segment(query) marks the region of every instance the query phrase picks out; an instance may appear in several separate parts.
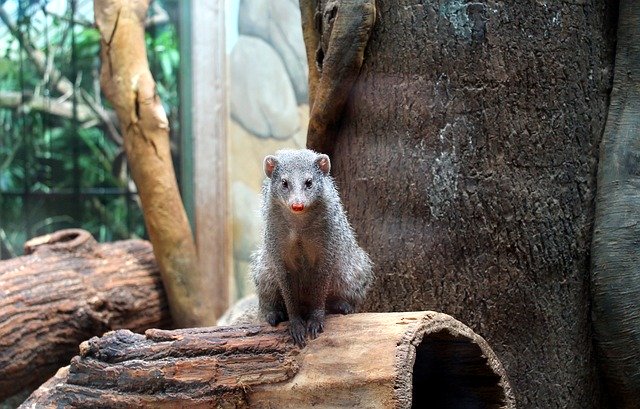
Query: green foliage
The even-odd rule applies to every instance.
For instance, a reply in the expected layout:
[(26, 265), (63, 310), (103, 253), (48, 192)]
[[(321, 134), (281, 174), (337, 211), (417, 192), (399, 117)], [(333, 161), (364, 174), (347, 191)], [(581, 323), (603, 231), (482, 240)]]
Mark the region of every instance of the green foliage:
[[(83, 122), (56, 114), (50, 107), (60, 103), (86, 105), (85, 97), (98, 104), (103, 104), (99, 90), (99, 58), (100, 34), (92, 25), (70, 23), (89, 19), (93, 2), (89, 0), (77, 0), (78, 14), (72, 16), (69, 1), (66, 10), (56, 12), (40, 7), (19, 8), (16, 0), (9, 0), (0, 5), (6, 10), (17, 10), (11, 17), (21, 32), (34, 47), (46, 55), (49, 65), (74, 84), (74, 95), (61, 95), (52, 81), (51, 68), (44, 76), (9, 30), (0, 32), (0, 95), (23, 93), (23, 103), (18, 105), (0, 104), (0, 256), (4, 258), (21, 254), (24, 241), (30, 237), (69, 227), (79, 227), (89, 230), (98, 240), (106, 241), (145, 236), (143, 218), (133, 186), (127, 174), (121, 147), (109, 138), (105, 125), (98, 119)], [(170, 22), (153, 26), (146, 38), (151, 69), (157, 82), (157, 89), (172, 124), (172, 137), (177, 137), (179, 96), (177, 83), (179, 62), (177, 30)], [(40, 109), (29, 109), (29, 102), (33, 96), (49, 98), (50, 105)], [(169, 1), (159, 1), (159, 6), (174, 4)]]

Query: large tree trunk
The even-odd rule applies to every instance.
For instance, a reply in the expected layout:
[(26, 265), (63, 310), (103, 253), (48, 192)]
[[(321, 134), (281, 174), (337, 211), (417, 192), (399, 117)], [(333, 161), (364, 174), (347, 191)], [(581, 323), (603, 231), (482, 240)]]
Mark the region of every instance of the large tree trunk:
[(467, 407), (514, 408), (515, 404), (510, 386), (501, 364), (486, 342), (467, 327), (447, 315), (431, 312), (386, 313), (328, 317), (325, 333), (301, 350), (294, 346), (286, 326), (274, 327), (254, 325), (170, 331), (148, 330), (145, 336), (125, 331), (112, 332), (99, 339), (95, 338), (81, 345), (80, 356), (73, 359), (69, 368), (63, 369), (24, 403), (23, 408), (90, 407), (163, 407), (308, 408), (398, 408), (421, 407), (456, 408)]
[[(333, 144), (332, 169), (359, 240), (374, 260), (376, 278), (366, 309), (373, 311), (434, 309), (453, 315), (482, 335), (494, 346), (512, 381), (520, 408), (598, 408), (600, 399), (589, 319), (589, 258), (598, 145), (604, 128), (612, 68), (615, 16), (605, 0), (582, 2), (518, 2), (406, 1), (376, 0), (377, 16), (359, 77), (352, 90)], [(310, 133), (309, 147), (324, 146)], [(337, 3), (324, 0), (325, 11)]]
[(110, 330), (125, 328), (140, 331), (153, 327), (168, 327), (171, 321), (162, 285), (150, 244), (139, 239), (98, 245), (88, 232), (81, 230), (64, 230), (52, 234), (32, 239), (25, 244), (25, 252), (29, 255), (0, 262), (0, 400), (25, 388), (36, 386), (52, 375), (76, 353), (82, 341)]
[(214, 323), (216, 318), (224, 311), (226, 300), (218, 300), (211, 295), (215, 293), (212, 283), (216, 282), (215, 277), (203, 278), (199, 271), (196, 249), (191, 230), (181, 199), (176, 180), (170, 152), (168, 120), (156, 91), (155, 83), (148, 66), (144, 35), (144, 22), (150, 0), (94, 0), (95, 19), (101, 35), (101, 87), (106, 96), (114, 106), (124, 133), (124, 144), (132, 176), (139, 191), (147, 229), (162, 276), (174, 321), (179, 326), (200, 326)]
[(593, 269), (592, 282), (594, 327), (598, 349), (612, 400), (620, 408), (640, 408), (640, 3), (636, 0), (623, 0), (620, 6), (615, 67), (615, 75), (606, 129), (601, 146), (598, 179), (595, 226), (593, 244)]

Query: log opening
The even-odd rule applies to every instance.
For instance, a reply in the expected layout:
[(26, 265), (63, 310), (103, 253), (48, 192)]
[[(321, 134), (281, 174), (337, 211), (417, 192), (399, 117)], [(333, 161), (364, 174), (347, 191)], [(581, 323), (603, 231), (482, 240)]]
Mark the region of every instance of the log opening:
[(25, 255), (30, 255), (40, 250), (53, 251), (53, 252), (60, 251), (80, 251), (84, 250), (89, 251), (97, 244), (95, 240), (89, 232), (81, 229), (65, 229), (49, 234), (33, 238), (27, 241), (24, 246), (24, 251)]
[(427, 335), (416, 348), (416, 359), (413, 367), (412, 394), (412, 408), (433, 407), (447, 409), (469, 409), (493, 407), (497, 408), (505, 406), (506, 402), (505, 390), (500, 386), (500, 377), (491, 367), (487, 359), (478, 345), (465, 338), (457, 337), (446, 330)]
[(27, 255), (0, 262), (0, 401), (22, 390), (37, 387), (76, 354), (82, 341), (110, 330), (125, 328), (140, 331), (153, 327), (168, 327), (172, 325), (165, 294), (150, 243), (139, 240), (131, 240), (100, 244), (86, 230), (68, 229), (31, 239), (24, 245)]

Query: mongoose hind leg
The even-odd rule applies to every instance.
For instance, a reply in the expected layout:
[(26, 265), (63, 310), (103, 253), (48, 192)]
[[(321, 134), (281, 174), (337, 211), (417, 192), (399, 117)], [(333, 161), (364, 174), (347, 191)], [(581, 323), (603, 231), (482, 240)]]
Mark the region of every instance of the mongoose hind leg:
[(327, 300), (326, 307), (327, 313), (332, 314), (343, 314), (341, 315), (351, 314), (355, 312), (355, 307), (350, 303), (344, 299), (336, 298), (331, 298)]
[(288, 320), (288, 316), (283, 297), (277, 284), (269, 278), (274, 276), (272, 272), (267, 272), (264, 274), (257, 274), (255, 282), (256, 284), (256, 291), (258, 295), (260, 312), (263, 318), (272, 326), (276, 326), (277, 324)]
[(285, 310), (272, 310), (267, 312), (266, 311), (265, 317), (266, 321), (272, 326), (276, 326), (278, 323), (283, 322), (288, 320), (288, 317)]

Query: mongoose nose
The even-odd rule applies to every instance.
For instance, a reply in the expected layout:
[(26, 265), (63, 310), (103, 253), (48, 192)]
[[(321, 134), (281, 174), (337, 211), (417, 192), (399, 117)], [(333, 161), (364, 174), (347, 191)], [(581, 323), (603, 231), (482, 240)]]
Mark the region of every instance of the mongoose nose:
[(294, 203), (291, 205), (291, 209), (295, 212), (300, 212), (304, 210), (304, 205), (301, 203)]

